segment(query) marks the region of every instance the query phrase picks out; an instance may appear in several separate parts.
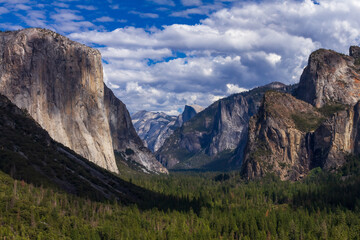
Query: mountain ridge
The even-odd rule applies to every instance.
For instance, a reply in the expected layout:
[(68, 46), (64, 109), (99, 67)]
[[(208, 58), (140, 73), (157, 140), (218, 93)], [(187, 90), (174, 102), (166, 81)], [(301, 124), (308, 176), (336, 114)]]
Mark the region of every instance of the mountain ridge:
[(231, 95), (212, 104), (178, 129), (168, 138), (156, 154), (157, 159), (165, 166), (171, 169), (175, 168), (180, 169), (206, 169), (211, 170), (216, 169), (220, 170), (238, 168), (242, 162), (238, 160), (243, 153), (244, 148), (246, 144), (247, 132), (247, 125), (250, 117), (256, 113), (259, 106), (260, 106), (262, 97), (266, 90), (275, 88), (284, 91), (291, 91), (295, 86), (287, 86), (279, 82), (275, 82), (270, 84), (250, 90), (246, 92)]
[(136, 113), (132, 115), (134, 127), (146, 146), (153, 152), (156, 152), (164, 143), (167, 138), (172, 134), (174, 130), (178, 128), (188, 121), (205, 108), (198, 105), (185, 105), (184, 111), (178, 116), (171, 116), (166, 114), (162, 112), (150, 112), (143, 110)]
[[(312, 53), (309, 58), (308, 65), (304, 70), (297, 88), (294, 92), (294, 96), (281, 96), (277, 93), (272, 93), (273, 99), (266, 93), (259, 113), (250, 120), (249, 137), (243, 166), (241, 171), (244, 176), (250, 179), (262, 177), (269, 173), (274, 173), (284, 180), (297, 180), (303, 178), (311, 169), (319, 167), (328, 171), (333, 171), (343, 166), (346, 162), (347, 155), (359, 154), (360, 150), (359, 136), (360, 126), (359, 122), (360, 78), (360, 68), (357, 63), (360, 52), (360, 48), (352, 45), (349, 56), (329, 50), (321, 49)], [(284, 107), (285, 103), (292, 107)]]

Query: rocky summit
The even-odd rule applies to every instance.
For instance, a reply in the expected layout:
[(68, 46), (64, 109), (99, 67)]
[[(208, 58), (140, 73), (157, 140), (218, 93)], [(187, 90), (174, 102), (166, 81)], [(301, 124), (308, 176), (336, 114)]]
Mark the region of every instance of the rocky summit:
[(268, 89), (276, 89), (287, 92), (292, 90), (293, 86), (289, 87), (281, 83), (275, 82), (274, 83), (242, 93), (232, 95), (216, 102), (185, 123), (170, 136), (156, 154), (158, 160), (166, 167), (176, 169), (191, 169), (214, 170), (234, 169), (240, 167), (243, 152), (246, 145), (248, 133), (248, 124), (250, 117), (256, 114), (264, 94)]
[(105, 92), (105, 102), (106, 112), (108, 117), (112, 139), (113, 148), (118, 157), (120, 157), (123, 162), (128, 163), (136, 163), (142, 165), (141, 169), (146, 172), (164, 173), (168, 173), (167, 169), (162, 166), (148, 148), (144, 146), (143, 142), (137, 134), (134, 127), (129, 113), (124, 103), (119, 100), (108, 87), (104, 86)]
[(49, 133), (52, 138), (68, 147), (96, 164), (113, 172), (118, 172), (114, 154), (114, 150), (128, 148), (142, 156), (141, 163), (150, 166), (148, 171), (167, 172), (164, 168), (154, 160), (138, 139), (124, 105), (114, 98), (104, 84), (101, 57), (99, 51), (73, 41), (52, 31), (35, 28), (18, 31), (0, 33), (0, 93), (6, 96), (20, 108), (26, 109), (33, 118)]
[(320, 49), (312, 53), (309, 58), (307, 67), (305, 68), (300, 80), (299, 86), (295, 94), (296, 97), (313, 105), (318, 108), (323, 106), (330, 102), (337, 102), (343, 104), (353, 105), (356, 104), (360, 97), (360, 48), (356, 46), (350, 47), (350, 56), (344, 55), (331, 50)]
[(318, 50), (311, 54), (308, 65), (302, 74), (298, 88), (294, 92), (296, 98), (287, 94), (269, 92), (265, 94), (259, 113), (250, 120), (249, 129), (249, 138), (242, 167), (242, 174), (249, 178), (255, 178), (264, 176), (268, 173), (274, 173), (284, 180), (288, 179), (295, 180), (302, 178), (312, 169), (318, 167), (330, 171), (337, 169), (345, 164), (347, 156), (351, 154), (359, 154), (359, 105), (360, 95), (359, 76), (360, 72), (359, 63), (359, 47), (350, 47), (350, 57), (330, 50)]
[(157, 151), (163, 144), (166, 138), (170, 136), (175, 128), (176, 130), (175, 124), (177, 116), (170, 116), (164, 113), (160, 112), (151, 112), (143, 110), (136, 113), (132, 116), (132, 121), (137, 132), (139, 136), (143, 141), (146, 146), (153, 152)]
[(140, 137), (144, 142), (144, 143), (152, 152), (156, 152), (164, 143), (167, 138), (178, 128), (191, 119), (197, 114), (203, 110), (204, 108), (198, 105), (185, 105), (183, 113), (178, 116), (171, 116), (161, 112), (156, 112), (140, 111), (136, 113), (132, 116), (132, 120), (135, 128)]

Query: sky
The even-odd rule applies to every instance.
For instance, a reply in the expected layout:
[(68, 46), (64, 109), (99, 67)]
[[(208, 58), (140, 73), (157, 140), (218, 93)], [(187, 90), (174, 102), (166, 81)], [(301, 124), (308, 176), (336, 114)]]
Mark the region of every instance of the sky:
[(205, 107), (223, 97), (276, 81), (291, 84), (297, 83), (312, 51), (321, 48), (331, 49), (347, 54), (350, 45), (360, 45), (360, 0), (260, 0), (256, 1), (240, 0), (104, 0), (69, 0), (47, 1), (21, 0), (0, 0), (0, 30), (15, 30), (30, 27), (48, 28), (77, 41), (100, 50), (103, 59), (104, 81), (127, 106), (130, 112), (134, 113), (140, 110), (160, 111), (177, 116), (183, 109), (185, 104), (197, 104)]

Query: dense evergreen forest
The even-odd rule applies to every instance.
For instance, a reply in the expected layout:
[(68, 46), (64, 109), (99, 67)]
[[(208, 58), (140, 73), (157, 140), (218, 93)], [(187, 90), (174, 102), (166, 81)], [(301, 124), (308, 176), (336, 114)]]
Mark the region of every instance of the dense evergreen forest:
[(133, 174), (125, 171), (121, 173), (124, 179), (164, 196), (161, 203), (149, 201), (147, 205), (126, 204), (117, 202), (98, 202), (68, 194), (54, 188), (38, 186), (19, 180), (15, 180), (7, 174), (0, 172), (0, 239), (207, 239), (337, 239), (360, 239), (360, 159), (355, 157), (349, 157), (347, 165), (337, 172), (327, 174), (317, 167), (304, 180), (296, 182), (280, 181), (274, 176), (269, 176), (261, 180), (248, 182), (240, 177), (239, 172), (217, 173), (172, 173), (168, 176)]

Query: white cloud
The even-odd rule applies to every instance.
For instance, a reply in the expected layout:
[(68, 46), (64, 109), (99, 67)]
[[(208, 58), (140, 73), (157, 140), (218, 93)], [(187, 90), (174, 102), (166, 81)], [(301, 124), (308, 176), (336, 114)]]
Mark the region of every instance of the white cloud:
[(103, 17), (96, 18), (95, 21), (100, 22), (111, 22), (116, 21), (112, 18), (107, 16), (103, 16)]
[(27, 5), (23, 4), (16, 4), (14, 7), (14, 9), (18, 10), (22, 10), (26, 11), (31, 9), (31, 7)]
[(2, 14), (9, 13), (9, 10), (8, 9), (4, 7), (0, 7), (0, 16)]
[(65, 8), (69, 8), (69, 5), (62, 2), (53, 2), (52, 5), (58, 7)]
[(46, 17), (43, 11), (31, 10), (33, 11), (28, 11), (27, 15), (25, 16), (24, 16), (20, 14), (15, 14), (24, 21), (28, 26), (33, 27), (46, 27), (47, 25)]
[(10, 23), (0, 23), (0, 28), (6, 29), (9, 30), (16, 30), (23, 29), (23, 27), (19, 25), (13, 25)]
[(181, 3), (185, 6), (198, 6), (202, 4), (202, 1), (200, 0), (181, 0)]
[(142, 18), (158, 18), (159, 16), (158, 14), (152, 13), (146, 13), (135, 11), (130, 11), (129, 13), (137, 15), (141, 17)]
[(211, 11), (212, 12), (214, 11), (222, 8), (222, 5), (214, 4), (208, 5), (195, 4), (201, 2), (199, 1), (190, 1), (194, 3), (196, 3), (188, 6), (197, 6), (195, 7), (186, 9), (181, 11), (174, 12), (169, 16), (178, 17), (190, 18), (191, 15), (209, 15)]
[(13, 4), (24, 3), (28, 3), (31, 1), (29, 0), (0, 0), (0, 3), (9, 4)]
[(240, 92), (248, 91), (248, 89), (242, 88), (235, 84), (228, 83), (230, 84), (226, 84), (227, 90), (227, 94), (242, 93)]
[(177, 116), (182, 113), (177, 110), (172, 110), (170, 111), (165, 111), (164, 113), (171, 116)]
[(94, 6), (90, 5), (76, 5), (77, 8), (86, 10), (91, 11), (97, 10), (98, 9)]
[(155, 3), (161, 5), (175, 6), (175, 4), (173, 0), (147, 0), (147, 1)]
[(57, 12), (51, 14), (51, 18), (56, 21), (55, 22), (54, 24), (48, 25), (51, 28), (61, 33), (66, 32), (78, 32), (82, 31), (86, 32), (87, 31), (91, 28), (95, 28), (94, 24), (88, 21), (85, 21), (83, 16), (79, 15), (78, 16), (78, 11), (67, 9), (57, 9)]
[[(320, 5), (314, 4), (311, 0), (297, 1), (274, 1), (270, 0), (258, 3), (249, 1), (238, 3), (233, 8), (216, 10), (220, 5), (209, 6), (203, 5), (172, 14), (175, 16), (188, 17), (192, 14), (211, 14), (197, 25), (176, 24), (164, 26), (160, 29), (146, 29), (131, 27), (120, 28), (110, 32), (94, 31), (72, 34), (70, 38), (89, 44), (100, 44), (106, 46), (100, 49), (107, 62), (104, 66), (109, 84), (119, 87), (113, 91), (128, 105), (131, 111), (145, 109), (157, 111), (174, 111), (186, 104), (197, 104), (206, 106), (223, 96), (275, 81), (290, 83), (297, 82), (311, 52), (320, 47), (327, 48), (346, 53), (349, 46), (360, 43), (360, 23), (358, 16), (360, 5), (357, 0), (345, 0), (340, 2), (336, 0), (320, 1)], [(175, 2), (157, 0), (156, 3), (171, 6)], [(188, 1), (181, 1), (186, 5)]]
[(51, 15), (51, 18), (57, 22), (61, 23), (65, 21), (83, 20), (84, 19), (83, 17), (76, 14), (76, 11), (70, 10), (68, 10), (62, 9), (58, 11), (58, 13)]
[(281, 61), (281, 56), (274, 53), (270, 53), (265, 57), (268, 62), (272, 65), (274, 66)]
[(123, 49), (108, 47), (110, 48), (101, 49), (102, 57), (106, 59), (122, 59), (126, 60), (131, 59), (140, 59), (138, 60), (147, 59), (160, 60), (164, 58), (165, 57), (169, 57), (173, 55), (171, 50), (166, 48), (162, 49), (157, 49), (147, 48), (141, 49), (143, 48), (137, 49)]

